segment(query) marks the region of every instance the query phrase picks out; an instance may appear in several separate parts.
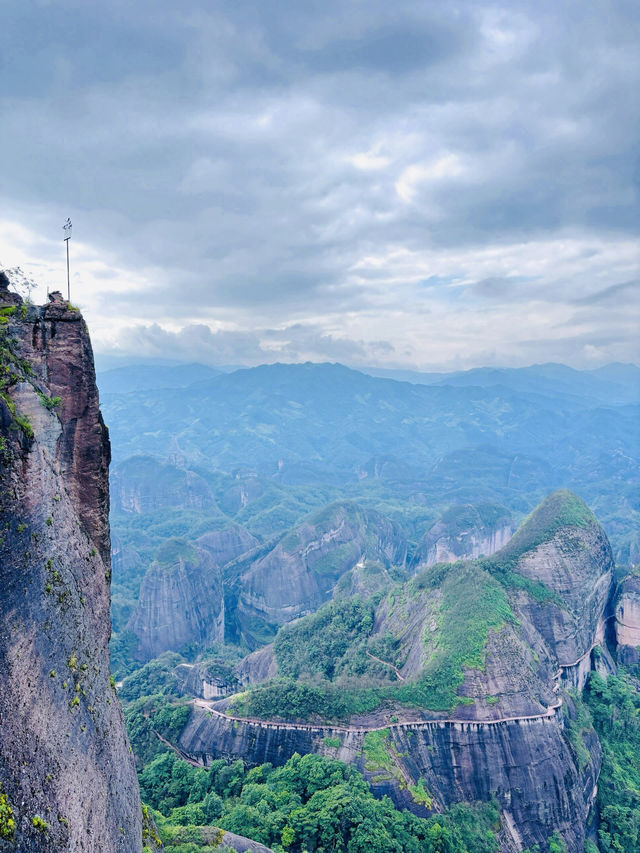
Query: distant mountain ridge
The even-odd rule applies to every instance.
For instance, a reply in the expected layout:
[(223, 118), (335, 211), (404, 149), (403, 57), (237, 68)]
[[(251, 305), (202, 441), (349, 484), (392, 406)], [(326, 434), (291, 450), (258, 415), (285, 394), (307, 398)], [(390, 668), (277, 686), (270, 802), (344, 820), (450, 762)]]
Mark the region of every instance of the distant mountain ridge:
[[(559, 438), (566, 437), (574, 444), (585, 431), (575, 429), (576, 421), (604, 407), (594, 388), (602, 395), (601, 379), (588, 386), (589, 395), (568, 394), (564, 384), (539, 390), (515, 390), (502, 384), (457, 384), (420, 385), (375, 378), (339, 365), (309, 363), (298, 365), (270, 365), (247, 369), (178, 387), (103, 393), (103, 404), (114, 438), (116, 459), (143, 452), (165, 457), (180, 452), (188, 459), (221, 468), (248, 463), (260, 470), (275, 473), (283, 462), (304, 460), (328, 469), (353, 471), (355, 463), (364, 464), (369, 457), (382, 453), (401, 455), (409, 444), (416, 463), (429, 464), (448, 451), (469, 445), (498, 443), (522, 454), (539, 448), (553, 456)], [(619, 420), (636, 414), (629, 390), (623, 403), (614, 399), (604, 409), (615, 407)], [(600, 436), (591, 450), (602, 445)], [(556, 433), (549, 445), (550, 431)]]
[(502, 368), (484, 367), (448, 373), (423, 373), (416, 371), (370, 368), (362, 368), (362, 372), (377, 377), (428, 385), (478, 386), (482, 387), (501, 386), (516, 390), (543, 393), (555, 392), (590, 397), (606, 402), (625, 403), (636, 403), (640, 401), (640, 367), (634, 364), (612, 363), (593, 370), (578, 370), (559, 363), (543, 363), (521, 368)]
[[(132, 492), (126, 471), (133, 456), (153, 457), (191, 471), (208, 483), (221, 509), (240, 523), (258, 505), (268, 509), (269, 501), (288, 501), (287, 515), (291, 524), (322, 503), (343, 498), (392, 501), (428, 506), (495, 501), (519, 513), (527, 511), (545, 494), (556, 488), (569, 487), (582, 496), (599, 515), (613, 543), (618, 560), (629, 565), (640, 557), (640, 543), (634, 533), (640, 520), (636, 489), (640, 476), (640, 406), (631, 402), (639, 369), (632, 365), (613, 365), (586, 373), (555, 364), (510, 370), (481, 369), (436, 379), (439, 384), (425, 385), (373, 377), (337, 364), (266, 365), (218, 375), (201, 368), (159, 366), (154, 387), (115, 392), (107, 380), (100, 395), (114, 450), (114, 496)], [(295, 509), (296, 490), (310, 488), (319, 496), (319, 485), (333, 493)], [(136, 487), (143, 496), (156, 488), (153, 461), (148, 461), (149, 477), (146, 486), (136, 465)], [(616, 378), (614, 397), (608, 403), (602, 400), (609, 375)], [(228, 479), (224, 491), (215, 491), (222, 471)], [(161, 381), (174, 383), (175, 387), (157, 387)]]

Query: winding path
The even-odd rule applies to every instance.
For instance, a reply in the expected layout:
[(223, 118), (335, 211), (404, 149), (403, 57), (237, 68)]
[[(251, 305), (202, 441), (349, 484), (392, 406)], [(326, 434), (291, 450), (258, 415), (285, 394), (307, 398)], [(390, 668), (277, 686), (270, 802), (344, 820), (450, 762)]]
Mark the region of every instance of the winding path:
[(405, 677), (401, 675), (399, 669), (393, 664), (389, 662), (385, 661), (378, 657), (373, 654), (367, 650), (366, 653), (370, 658), (384, 665), (393, 669), (397, 676), (400, 681), (404, 681)]
[[(537, 714), (504, 717), (488, 720), (453, 718), (437, 718), (425, 720), (389, 722), (378, 726), (343, 726), (336, 724), (318, 724), (279, 722), (229, 715), (214, 708), (210, 701), (198, 698), (191, 700), (192, 705), (229, 722), (235, 722), (275, 730), (309, 731), (319, 733), (325, 732), (351, 734), (362, 734), (390, 729), (406, 730), (411, 729), (424, 729), (435, 726), (448, 726), (467, 725), (480, 727), (501, 725), (506, 723), (545, 720), (554, 717), (563, 704), (560, 696), (557, 701), (544, 711)], [(593, 642), (587, 651), (571, 664), (560, 665), (559, 671), (552, 677), (557, 681), (564, 670), (577, 666), (602, 641), (597, 632)], [(369, 657), (395, 670), (399, 679), (405, 680), (394, 665), (379, 658), (367, 651)]]
[(396, 729), (402, 730), (428, 728), (433, 726), (460, 725), (491, 726), (512, 722), (518, 722), (542, 720), (552, 718), (562, 706), (562, 698), (539, 714), (497, 718), (492, 720), (456, 719), (448, 718), (425, 720), (391, 722), (378, 726), (345, 726), (326, 724), (325, 725), (287, 722), (276, 723), (261, 719), (239, 717), (226, 714), (212, 707), (211, 703), (206, 700), (197, 698), (192, 700), (191, 704), (204, 710), (213, 715), (230, 722), (237, 722), (269, 729), (320, 732), (335, 732), (365, 734), (369, 732)]

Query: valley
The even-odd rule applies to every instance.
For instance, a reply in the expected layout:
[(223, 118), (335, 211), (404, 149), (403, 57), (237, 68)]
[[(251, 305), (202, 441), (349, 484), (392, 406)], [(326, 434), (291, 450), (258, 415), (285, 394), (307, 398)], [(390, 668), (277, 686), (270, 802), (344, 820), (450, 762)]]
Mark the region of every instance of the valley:
[[(573, 853), (588, 849), (597, 836), (595, 790), (603, 756), (582, 695), (594, 671), (612, 679), (625, 653), (616, 641), (614, 612), (617, 582), (629, 572), (638, 547), (634, 494), (638, 452), (629, 406), (638, 406), (634, 383), (605, 400), (602, 379), (580, 376), (572, 396), (552, 368), (541, 369), (533, 390), (519, 392), (485, 376), (469, 395), (462, 376), (437, 389), (369, 377), (332, 365), (275, 366), (248, 371), (213, 377), (202, 387), (129, 390), (121, 399), (104, 395), (113, 436), (123, 429), (121, 453), (112, 472), (114, 561), (112, 664), (119, 676), (129, 724), (209, 773), (222, 760), (251, 767), (285, 767), (300, 754), (353, 765), (376, 794), (428, 821), (463, 802), (494, 801), (501, 821), (487, 850), (543, 849), (557, 837)], [(144, 409), (134, 434), (119, 421), (119, 408), (139, 394)], [(552, 490), (568, 481), (604, 509), (604, 530), (584, 503), (567, 490)], [(581, 433), (578, 446), (567, 439), (572, 417), (598, 424), (592, 439)], [(256, 457), (233, 455), (246, 440)], [(548, 433), (562, 428), (564, 440), (549, 444)], [(329, 393), (344, 397), (340, 408), (328, 404)], [(171, 401), (178, 393), (187, 403), (178, 412)], [(274, 845), (274, 837), (258, 833), (255, 839)], [(156, 429), (147, 433), (144, 418), (152, 416)]]

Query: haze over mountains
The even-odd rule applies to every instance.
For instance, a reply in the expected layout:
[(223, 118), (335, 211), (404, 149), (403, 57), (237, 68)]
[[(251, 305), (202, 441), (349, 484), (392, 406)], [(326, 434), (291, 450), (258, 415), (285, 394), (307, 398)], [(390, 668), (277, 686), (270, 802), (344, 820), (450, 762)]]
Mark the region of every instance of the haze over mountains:
[(595, 371), (577, 371), (562, 365), (541, 365), (519, 370), (484, 369), (448, 375), (419, 374), (414, 382), (372, 376), (338, 364), (268, 365), (222, 373), (201, 365), (149, 365), (100, 373), (101, 405), (110, 429), (114, 454), (111, 476), (113, 563), (114, 666), (130, 669), (134, 656), (144, 661), (165, 651), (182, 652), (228, 642), (253, 650), (272, 640), (280, 626), (323, 605), (341, 583), (354, 593), (388, 581), (386, 570), (404, 577), (432, 563), (490, 554), (504, 546), (524, 515), (556, 488), (570, 488), (596, 512), (612, 542), (619, 574), (640, 557), (638, 482), (640, 451), (636, 426), (640, 407), (640, 368), (615, 364)]
[[(114, 444), (114, 478), (143, 484), (142, 464), (128, 461), (137, 456), (153, 456), (207, 480), (212, 500), (226, 514), (243, 523), (259, 499), (261, 512), (288, 505), (281, 529), (301, 518), (308, 511), (340, 496), (380, 505), (399, 499), (414, 507), (496, 500), (521, 514), (529, 510), (549, 491), (564, 486), (577, 492), (597, 511), (614, 543), (618, 560), (634, 562), (639, 552), (619, 522), (637, 518), (637, 488), (639, 449), (637, 422), (640, 405), (640, 367), (614, 364), (594, 371), (577, 371), (561, 365), (542, 365), (521, 369), (482, 369), (448, 375), (420, 373), (421, 384), (376, 377), (335, 364), (269, 365), (216, 375), (212, 369), (196, 365), (144, 367), (128, 371), (126, 385), (117, 369), (100, 374), (101, 402)], [(314, 485), (314, 492), (300, 499), (297, 515), (295, 491)], [(257, 524), (251, 532), (264, 533)]]

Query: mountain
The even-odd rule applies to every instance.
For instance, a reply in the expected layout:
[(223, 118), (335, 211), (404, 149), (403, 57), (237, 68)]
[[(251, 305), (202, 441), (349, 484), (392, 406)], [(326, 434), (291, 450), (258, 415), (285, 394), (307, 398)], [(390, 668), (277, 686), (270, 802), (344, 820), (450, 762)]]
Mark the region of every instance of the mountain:
[(208, 532), (192, 544), (180, 539), (169, 539), (160, 546), (142, 581), (138, 601), (126, 627), (138, 638), (137, 656), (145, 660), (156, 656), (167, 650), (179, 651), (190, 645), (201, 646), (225, 641), (225, 605), (221, 568), (237, 556), (246, 552), (255, 544), (254, 538), (241, 527)]
[[(578, 697), (591, 668), (607, 673), (616, 669), (604, 645), (605, 618), (612, 583), (613, 559), (606, 535), (586, 505), (567, 491), (553, 493), (529, 516), (504, 549), (488, 558), (431, 566), (415, 577), (368, 598), (339, 599), (280, 629), (273, 645), (257, 654), (272, 657), (270, 666), (261, 665), (269, 680), (228, 699), (196, 704), (178, 742), (185, 754), (210, 761), (222, 754), (281, 765), (295, 753), (319, 752), (355, 764), (378, 792), (420, 815), (442, 810), (460, 800), (497, 800), (502, 820), (502, 851), (545, 845), (554, 832), (562, 836), (570, 853), (582, 853), (601, 760), (600, 744)], [(258, 670), (242, 664), (238, 671), (250, 677)]]
[(314, 514), (280, 540), (270, 551), (254, 560), (239, 572), (233, 588), (237, 596), (235, 616), (241, 638), (251, 648), (270, 639), (277, 626), (314, 611), (329, 598), (336, 584), (343, 575), (364, 560), (379, 561), (386, 565), (403, 566), (406, 559), (406, 543), (400, 528), (376, 512), (364, 509), (353, 503), (342, 502), (333, 504)]
[[(525, 848), (587, 850), (596, 825), (611, 826), (612, 816), (597, 811), (617, 796), (611, 783), (594, 805), (601, 762), (605, 779), (616, 778), (603, 720), (589, 718), (590, 685), (612, 678), (619, 661), (635, 668), (636, 594), (634, 577), (617, 582), (638, 552), (638, 409), (633, 366), (612, 365), (607, 371), (574, 371), (559, 364), (428, 377), (430, 384), (375, 377), (337, 365), (269, 365), (221, 375), (173, 388), (150, 388), (102, 395), (118, 448), (112, 473), (114, 548), (113, 658), (125, 698), (144, 790), (162, 810), (162, 833), (209, 816), (211, 794), (177, 797), (166, 767), (180, 755), (203, 767), (202, 784), (214, 784), (224, 803), (220, 825), (278, 847), (281, 835), (265, 830), (252, 805), (272, 766), (275, 777), (291, 779), (297, 756), (349, 762), (380, 795), (424, 820), (449, 820), (461, 803), (496, 803), (486, 849), (511, 853)], [(236, 757), (253, 766), (236, 807), (233, 781)], [(518, 521), (552, 491), (516, 532)], [(590, 508), (566, 489), (581, 493)]]
[(172, 389), (183, 388), (193, 383), (206, 381), (220, 374), (220, 370), (197, 363), (189, 364), (132, 364), (101, 371), (96, 375), (101, 396), (108, 393), (127, 393), (163, 389)]
[(142, 850), (141, 809), (134, 764), (126, 734), (122, 712), (109, 672), (109, 598), (110, 564), (108, 500), (109, 437), (99, 412), (91, 346), (82, 315), (58, 297), (42, 308), (26, 304), (6, 289), (7, 280), (0, 276), (0, 544), (0, 718), (3, 727), (0, 742), (0, 847), (4, 850), (52, 851), (100, 851), (131, 853)]
[[(519, 516), (528, 511), (550, 490), (567, 487), (582, 495), (599, 516), (612, 540), (617, 562), (629, 566), (639, 552), (637, 482), (640, 475), (639, 406), (633, 402), (633, 366), (611, 366), (610, 373), (621, 381), (612, 385), (607, 373), (574, 371), (557, 364), (513, 370), (471, 371), (438, 379), (438, 385), (421, 385), (376, 378), (336, 364), (275, 365), (236, 371), (180, 388), (102, 394), (102, 402), (115, 446), (114, 495), (121, 491), (128, 465), (139, 489), (155, 490), (154, 463), (147, 463), (147, 474), (127, 461), (141, 455), (193, 472), (206, 481), (219, 508), (237, 523), (248, 524), (253, 535), (271, 536), (292, 526), (311, 510), (332, 500), (349, 499), (416, 524), (409, 537), (421, 537), (435, 514), (455, 504), (500, 503)], [(430, 508), (430, 518), (409, 513), (406, 508)], [(114, 518), (116, 532), (120, 535), (120, 520)]]
[(369, 375), (426, 385), (446, 385), (458, 387), (470, 386), (485, 387), (500, 386), (521, 392), (582, 397), (610, 404), (640, 403), (640, 367), (632, 364), (615, 363), (593, 370), (576, 370), (562, 364), (548, 363), (521, 368), (478, 368), (452, 373), (424, 373), (387, 369), (363, 369)]

